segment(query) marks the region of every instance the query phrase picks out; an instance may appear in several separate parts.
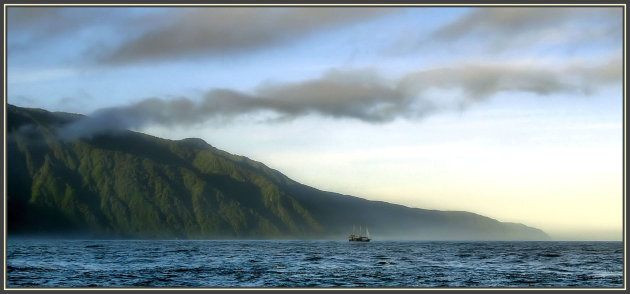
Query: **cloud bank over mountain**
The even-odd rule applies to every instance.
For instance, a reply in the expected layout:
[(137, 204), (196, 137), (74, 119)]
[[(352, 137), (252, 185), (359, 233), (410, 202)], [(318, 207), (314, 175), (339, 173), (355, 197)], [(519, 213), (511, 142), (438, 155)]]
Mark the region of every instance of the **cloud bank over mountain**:
[[(451, 68), (439, 68), (412, 72), (395, 81), (386, 80), (372, 70), (339, 71), (333, 69), (317, 79), (291, 83), (268, 83), (260, 85), (252, 94), (228, 89), (213, 89), (205, 92), (202, 99), (180, 98), (168, 100), (157, 98), (150, 98), (131, 105), (101, 109), (81, 120), (62, 129), (62, 136), (68, 139), (87, 136), (104, 131), (145, 127), (150, 124), (167, 126), (195, 124), (218, 118), (229, 120), (241, 115), (264, 111), (270, 111), (276, 116), (276, 120), (292, 119), (311, 114), (340, 119), (355, 119), (369, 123), (384, 123), (400, 118), (418, 119), (438, 111), (449, 110), (468, 104), (478, 102), (504, 91), (525, 92), (539, 95), (564, 94), (586, 95), (593, 92), (603, 85), (621, 82), (622, 68), (619, 62), (612, 61), (604, 65), (588, 67), (576, 65), (563, 68), (551, 69), (519, 64), (472, 64)], [(462, 93), (446, 104), (427, 93), (431, 89), (454, 90)]]

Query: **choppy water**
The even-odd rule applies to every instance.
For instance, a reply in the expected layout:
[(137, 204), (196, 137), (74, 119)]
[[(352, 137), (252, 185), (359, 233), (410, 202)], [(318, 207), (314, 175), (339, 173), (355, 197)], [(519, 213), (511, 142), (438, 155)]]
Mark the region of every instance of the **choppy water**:
[(66, 240), (7, 240), (7, 287), (398, 287), (623, 287), (623, 246), (621, 242), (448, 242), (380, 241), (361, 243), (342, 241), (164, 241), (92, 240), (88, 241)]

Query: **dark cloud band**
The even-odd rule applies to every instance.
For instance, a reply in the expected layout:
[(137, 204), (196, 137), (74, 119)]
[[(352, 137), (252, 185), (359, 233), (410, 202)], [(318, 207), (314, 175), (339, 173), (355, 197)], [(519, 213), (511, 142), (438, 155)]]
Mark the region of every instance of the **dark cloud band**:
[(241, 53), (295, 40), (323, 30), (331, 29), (343, 25), (380, 16), (392, 12), (392, 8), (352, 8), (348, 7), (334, 8), (319, 7), (297, 8), (247, 8), (212, 7), (208, 8), (180, 9), (170, 12), (163, 18), (168, 19), (166, 23), (149, 30), (138, 37), (127, 41), (102, 59), (107, 63), (122, 63), (183, 58)]
[(507, 91), (532, 93), (539, 95), (548, 95), (560, 93), (589, 94), (603, 85), (621, 83), (622, 69), (620, 59), (596, 66), (571, 66), (555, 69), (518, 65), (475, 64), (458, 67), (429, 69), (408, 74), (397, 81), (388, 81), (371, 70), (338, 71), (333, 69), (317, 79), (293, 83), (264, 84), (250, 94), (227, 89), (213, 89), (204, 94), (201, 100), (184, 99), (166, 100), (153, 98), (128, 106), (102, 109), (76, 123), (63, 128), (59, 133), (70, 140), (109, 130), (139, 128), (154, 124), (167, 126), (176, 125), (190, 125), (214, 119), (229, 119), (246, 114), (263, 111), (270, 111), (282, 119), (292, 119), (314, 113), (326, 117), (355, 119), (370, 123), (383, 123), (399, 118), (421, 118), (436, 111), (450, 108), (426, 93), (431, 89), (458, 90), (463, 94), (455, 99), (451, 108), (483, 100), (497, 93)]
[(623, 37), (623, 7), (485, 7), (473, 9), (452, 21), (441, 26), (427, 35), (405, 34), (388, 49), (388, 53), (395, 55), (403, 55), (436, 48), (443, 48), (448, 44), (448, 49), (455, 48), (463, 48), (468, 52), (478, 50), (493, 54), (504, 52), (519, 52), (540, 46), (568, 51), (596, 46), (621, 48)]

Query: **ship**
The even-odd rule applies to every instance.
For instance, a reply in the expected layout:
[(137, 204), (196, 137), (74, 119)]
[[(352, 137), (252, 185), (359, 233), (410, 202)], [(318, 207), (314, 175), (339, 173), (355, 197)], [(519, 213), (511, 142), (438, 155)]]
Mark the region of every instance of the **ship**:
[(370, 237), (368, 229), (366, 228), (365, 233), (367, 234), (363, 235), (361, 227), (359, 227), (359, 232), (357, 233), (356, 234), (355, 227), (353, 227), (353, 231), (352, 234), (349, 235), (348, 240), (348, 241), (353, 242), (370, 242)]

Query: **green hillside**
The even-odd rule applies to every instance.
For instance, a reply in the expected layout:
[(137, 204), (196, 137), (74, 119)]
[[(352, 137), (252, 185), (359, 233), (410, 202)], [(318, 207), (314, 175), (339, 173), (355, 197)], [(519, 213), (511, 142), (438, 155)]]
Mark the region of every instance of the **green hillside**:
[(200, 139), (168, 140), (130, 131), (121, 131), (98, 135), (91, 138), (66, 141), (60, 139), (56, 131), (65, 124), (81, 119), (80, 115), (22, 108), (8, 105), (6, 130), (8, 229), (10, 235), (32, 234), (71, 237), (104, 238), (213, 238), (344, 238), (352, 229), (353, 224), (368, 226), (375, 239), (486, 240), (545, 240), (549, 238), (543, 231), (518, 224), (505, 223), (467, 212), (448, 212), (411, 208), (318, 190), (298, 183), (261, 163), (216, 149)]

